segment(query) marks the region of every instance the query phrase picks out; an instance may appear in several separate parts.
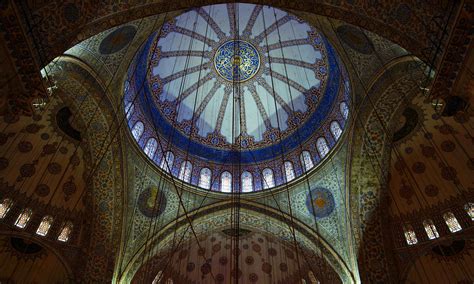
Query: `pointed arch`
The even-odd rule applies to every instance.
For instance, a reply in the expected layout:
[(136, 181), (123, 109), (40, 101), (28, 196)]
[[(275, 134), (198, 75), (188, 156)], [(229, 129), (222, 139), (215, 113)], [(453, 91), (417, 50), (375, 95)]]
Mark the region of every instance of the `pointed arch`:
[(190, 161), (184, 161), (181, 165), (180, 171), (178, 177), (178, 179), (182, 180), (189, 183), (191, 179), (192, 167), (192, 165)]
[(295, 173), (293, 165), (293, 163), (289, 161), (285, 161), (283, 167), (283, 168), (285, 175), (286, 182), (288, 182), (294, 179), (295, 179)]
[(171, 151), (167, 151), (162, 157), (160, 164), (160, 168), (164, 170), (166, 172), (170, 172), (170, 171), (172, 168), (174, 160), (174, 155)]
[(158, 143), (156, 139), (154, 138), (149, 138), (144, 148), (144, 151), (147, 156), (151, 159), (153, 159), (153, 158), (158, 146)]
[(202, 168), (200, 172), (200, 174), (198, 186), (205, 189), (210, 189), (211, 185), (211, 181), (212, 173), (210, 169), (208, 168)]
[(263, 180), (262, 178), (263, 185), (263, 189), (266, 189), (271, 188), (275, 186), (275, 182), (274, 177), (273, 170), (269, 168), (265, 168), (262, 172)]
[(232, 175), (228, 171), (224, 171), (221, 175), (221, 179), (220, 190), (221, 192), (225, 192), (229, 193), (232, 192)]
[(304, 171), (308, 171), (314, 167), (314, 165), (310, 152), (306, 150), (304, 150), (300, 155), (300, 160)]
[(321, 157), (322, 158), (323, 158), (328, 154), (330, 150), (326, 140), (324, 137), (321, 137), (317, 139), (316, 144), (317, 149)]
[(247, 171), (244, 171), (241, 176), (241, 182), (242, 192), (252, 192), (253, 190), (253, 177), (251, 173)]
[(330, 129), (331, 133), (337, 142), (342, 134), (342, 130), (338, 121), (332, 121), (330, 125)]
[(132, 135), (135, 139), (137, 142), (140, 139), (144, 131), (144, 125), (141, 121), (137, 121), (133, 127), (131, 133), (132, 131)]

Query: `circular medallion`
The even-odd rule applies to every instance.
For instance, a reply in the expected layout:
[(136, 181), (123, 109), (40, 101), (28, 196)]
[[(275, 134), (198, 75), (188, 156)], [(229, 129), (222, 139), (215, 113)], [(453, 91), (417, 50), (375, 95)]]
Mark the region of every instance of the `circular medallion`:
[(251, 44), (245, 41), (239, 40), (232, 40), (221, 45), (216, 52), (214, 58), (214, 66), (218, 74), (223, 78), (229, 81), (236, 82), (242, 82), (250, 79), (258, 72), (260, 65), (260, 57), (256, 48)]

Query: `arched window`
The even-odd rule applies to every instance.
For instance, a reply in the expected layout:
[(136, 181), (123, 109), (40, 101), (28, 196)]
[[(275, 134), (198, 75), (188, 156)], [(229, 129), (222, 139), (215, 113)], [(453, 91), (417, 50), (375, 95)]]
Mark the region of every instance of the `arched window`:
[(317, 279), (312, 271), (309, 271), (308, 273), (308, 277), (311, 283), (312, 284), (320, 284), (319, 280), (317, 280)]
[(162, 272), (163, 271), (159, 271), (155, 277), (152, 282), (152, 284), (159, 284), (161, 282)]
[(144, 126), (142, 122), (141, 121), (137, 121), (139, 122), (136, 122), (132, 129), (132, 134), (135, 139), (136, 140), (138, 141), (142, 135), (144, 131)]
[(306, 151), (302, 151), (302, 152), (300, 155), (301, 164), (302, 164), (304, 172), (305, 171), (307, 171), (314, 167), (314, 164), (312, 160), (310, 152), (305, 150)]
[(242, 192), (252, 192), (253, 190), (253, 178), (251, 173), (247, 171), (244, 171), (241, 176), (241, 180)]
[(165, 172), (169, 172), (171, 169), (173, 165), (174, 159), (174, 155), (171, 151), (167, 151), (163, 156), (161, 161), (160, 164), (160, 168), (164, 170)]
[(32, 214), (32, 210), (28, 208), (27, 208), (23, 210), (22, 211), (15, 222), (15, 226), (16, 226), (23, 229), (24, 228), (25, 228), (28, 223), (30, 219)]
[(134, 111), (134, 103), (133, 105), (130, 101), (129, 104), (128, 102), (125, 108), (125, 112), (127, 120), (129, 120)]
[(474, 220), (474, 203), (470, 202), (466, 204), (465, 204), (464, 208), (466, 211), (468, 215), (471, 219), (473, 222)]
[(295, 178), (295, 174), (294, 170), (293, 165), (290, 161), (285, 161), (284, 164), (284, 170), (286, 181), (287, 183)]
[(232, 175), (228, 172), (226, 171), (221, 174), (221, 192), (226, 192), (230, 193), (232, 190)]
[(434, 239), (439, 238), (439, 235), (437, 231), (436, 227), (431, 219), (428, 219), (423, 221), (423, 225), (428, 237), (430, 240)]
[(262, 171), (263, 179), (263, 189), (266, 189), (271, 188), (275, 186), (274, 178), (272, 169), (268, 168), (266, 168)]
[(408, 245), (413, 245), (417, 244), (418, 241), (415, 233), (412, 226), (408, 224), (403, 226), (404, 234), (406, 241)]
[(457, 232), (462, 230), (462, 228), (458, 221), (452, 212), (445, 212), (447, 213), (443, 214), (443, 217), (449, 229), (452, 233)]
[(200, 172), (200, 176), (198, 186), (205, 189), (210, 189), (211, 185), (211, 179), (212, 173), (210, 169), (208, 168), (202, 168)]
[(346, 102), (341, 102), (340, 107), (340, 111), (344, 119), (347, 120), (349, 114), (349, 110), (348, 106)]
[(156, 139), (152, 138), (149, 138), (144, 148), (144, 151), (147, 156), (151, 159), (153, 159), (153, 157), (156, 151), (158, 144)]
[(0, 203), (0, 219), (2, 219), (6, 216), (13, 204), (13, 203), (10, 199), (6, 198)]
[(36, 234), (40, 235), (41, 236), (46, 236), (49, 230), (52, 225), (53, 221), (53, 217), (49, 216), (44, 216), (41, 221), (40, 224), (37, 229)]
[(178, 178), (184, 181), (189, 183), (191, 178), (192, 169), (192, 165), (191, 162), (187, 161), (184, 161), (181, 166)]
[(64, 223), (62, 227), (59, 235), (57, 239), (62, 242), (67, 242), (69, 239), (73, 229), (73, 226), (72, 222), (68, 221), (65, 223)]
[(325, 138), (321, 137), (319, 138), (318, 138), (316, 142), (316, 146), (321, 157), (322, 158), (326, 156), (329, 152), (329, 148)]
[(342, 133), (342, 130), (338, 122), (336, 121), (332, 121), (330, 125), (330, 130), (332, 134), (336, 141), (339, 139)]

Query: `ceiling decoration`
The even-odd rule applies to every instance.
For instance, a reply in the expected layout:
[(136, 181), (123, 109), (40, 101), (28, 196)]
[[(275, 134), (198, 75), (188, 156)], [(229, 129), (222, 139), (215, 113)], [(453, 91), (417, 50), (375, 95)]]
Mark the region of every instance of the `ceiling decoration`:
[[(231, 186), (234, 191), (240, 187), (240, 175), (244, 172), (250, 173), (254, 190), (277, 186), (298, 176), (321, 161), (336, 144), (346, 124), (350, 90), (349, 80), (345, 68), (330, 43), (313, 27), (292, 15), (278, 9), (250, 4), (220, 4), (193, 9), (165, 23), (162, 29), (152, 34), (140, 50), (129, 68), (129, 73), (125, 85), (124, 107), (130, 129), (137, 125), (135, 138), (140, 146), (154, 162), (164, 168), (164, 152), (171, 151), (172, 157), (167, 162), (166, 171), (178, 177), (184, 161), (191, 161), (189, 183), (198, 185), (202, 168), (211, 169), (211, 189), (220, 190), (219, 175), (226, 171), (235, 179)], [(274, 181), (267, 187), (261, 173), (267, 168), (272, 169)], [(284, 158), (292, 163), (293, 176), (289, 179), (283, 169)], [(300, 157), (303, 150), (307, 151), (307, 169), (302, 163)], [(147, 144), (150, 139), (154, 140), (154, 149), (151, 155)], [(324, 140), (323, 150), (317, 148), (317, 139)], [(235, 172), (235, 164), (244, 165), (239, 171)], [(331, 123), (337, 123), (336, 130), (332, 129)]]
[(335, 208), (335, 203), (333, 195), (328, 189), (324, 188), (315, 188), (309, 193), (307, 197), (306, 204), (308, 211), (317, 218), (321, 218), (329, 216)]
[(121, 50), (127, 46), (133, 39), (137, 31), (135, 27), (130, 25), (126, 25), (119, 28), (115, 30), (105, 37), (100, 44), (99, 48), (99, 52), (103, 55), (107, 55), (115, 53)]
[(159, 190), (157, 186), (150, 186), (143, 191), (139, 196), (138, 201), (138, 207), (140, 211), (146, 216), (151, 218), (159, 216), (163, 212), (166, 207), (166, 197), (161, 190)]

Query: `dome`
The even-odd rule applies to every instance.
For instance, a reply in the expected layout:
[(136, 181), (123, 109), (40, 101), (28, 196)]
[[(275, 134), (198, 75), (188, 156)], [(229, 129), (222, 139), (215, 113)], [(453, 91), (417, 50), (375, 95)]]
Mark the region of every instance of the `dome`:
[(318, 30), (289, 13), (272, 7), (250, 4), (219, 4), (189, 10), (166, 23), (146, 40), (130, 66), (125, 84), (124, 108), (132, 135), (148, 157), (164, 170), (184, 181), (205, 189), (227, 192), (239, 191), (246, 192), (268, 189), (288, 182), (308, 171), (325, 158), (340, 138), (348, 117), (350, 85), (346, 71), (334, 48)]

